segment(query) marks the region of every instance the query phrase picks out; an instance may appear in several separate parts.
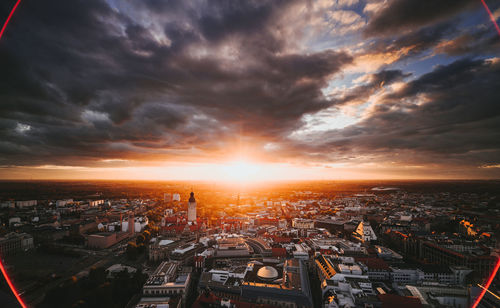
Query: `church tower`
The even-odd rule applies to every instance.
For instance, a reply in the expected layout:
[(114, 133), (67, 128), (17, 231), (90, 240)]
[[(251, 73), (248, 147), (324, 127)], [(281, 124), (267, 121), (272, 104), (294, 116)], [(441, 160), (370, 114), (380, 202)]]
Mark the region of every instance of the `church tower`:
[(192, 193), (191, 191), (190, 196), (188, 203), (188, 221), (191, 222), (196, 222), (196, 202), (193, 191)]

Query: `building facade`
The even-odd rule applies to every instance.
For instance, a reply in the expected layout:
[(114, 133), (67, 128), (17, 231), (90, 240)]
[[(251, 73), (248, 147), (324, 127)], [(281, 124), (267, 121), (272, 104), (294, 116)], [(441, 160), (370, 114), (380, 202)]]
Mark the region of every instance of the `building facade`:
[(192, 193), (191, 191), (190, 196), (188, 203), (188, 221), (191, 222), (196, 222), (196, 208), (197, 204), (193, 192)]
[(6, 256), (16, 254), (20, 252), (28, 250), (34, 247), (33, 237), (31, 235), (24, 233), (19, 234), (17, 233), (9, 233), (0, 239), (0, 256)]

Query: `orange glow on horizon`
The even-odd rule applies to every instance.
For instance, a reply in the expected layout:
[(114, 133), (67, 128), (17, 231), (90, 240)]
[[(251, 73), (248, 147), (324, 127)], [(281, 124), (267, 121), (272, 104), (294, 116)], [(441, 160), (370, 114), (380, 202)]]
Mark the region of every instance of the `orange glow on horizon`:
[(139, 162), (123, 165), (115, 165), (111, 163), (108, 168), (102, 165), (96, 167), (51, 165), (8, 168), (4, 169), (0, 178), (6, 180), (24, 180), (28, 179), (39, 180), (130, 180), (168, 180), (191, 181), (209, 181), (235, 183), (249, 183), (279, 181), (347, 179), (364, 179), (368, 178), (377, 179), (381, 177), (382, 173), (377, 171), (367, 172), (361, 167), (354, 167), (339, 165), (328, 166), (318, 165), (307, 165), (288, 162), (277, 163), (266, 162), (242, 158), (237, 158), (223, 162), (204, 163), (188, 162)]
[[(223, 162), (204, 163), (200, 162), (163, 162), (113, 161), (102, 163), (97, 166), (76, 166), (54, 165), (9, 167), (0, 168), (0, 180), (133, 180), (156, 181), (198, 181), (221, 182), (240, 184), (253, 184), (259, 182), (314, 181), (321, 180), (457, 180), (464, 179), (465, 172), (445, 173), (446, 167), (425, 168), (417, 166), (389, 166), (382, 164), (353, 164), (302, 164), (290, 162), (268, 162), (245, 159), (234, 159)], [(476, 173), (467, 173), (467, 179), (485, 179), (484, 175), (479, 172), (485, 168), (478, 168)]]
[[(223, 181), (248, 182), (252, 182), (259, 181), (263, 176), (263, 166), (256, 163), (250, 162), (243, 159), (238, 159), (240, 160), (231, 161), (227, 163), (220, 165), (219, 170), (216, 174), (222, 178), (219, 179)], [(217, 166), (214, 168), (218, 168)]]

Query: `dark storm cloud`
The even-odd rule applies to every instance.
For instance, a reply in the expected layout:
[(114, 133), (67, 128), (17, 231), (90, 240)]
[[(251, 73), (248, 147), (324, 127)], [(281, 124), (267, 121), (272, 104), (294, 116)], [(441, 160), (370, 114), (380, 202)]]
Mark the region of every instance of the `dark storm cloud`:
[[(467, 59), (435, 68), (429, 73), (408, 81), (413, 75), (401, 69), (387, 68), (361, 78), (362, 82), (333, 97), (325, 97), (323, 92), (342, 69), (356, 61), (355, 56), (339, 50), (305, 51), (298, 41), (312, 19), (297, 20), (287, 16), (298, 3), (313, 5), (306, 1), (135, 1), (117, 9), (102, 0), (62, 1), (23, 1), (0, 44), (0, 165), (79, 165), (94, 166), (101, 159), (162, 160), (199, 157), (213, 160), (228, 153), (237, 138), (244, 138), (251, 146), (276, 143), (276, 160), (287, 156), (304, 157), (316, 161), (361, 161), (368, 157), (412, 163), (463, 163), (468, 166), (499, 164), (500, 132), (499, 94), (495, 90), (500, 81), (499, 61)], [(401, 53), (400, 59), (432, 51), (452, 55), (483, 55), (492, 51), (498, 44), (485, 29), (478, 27), (461, 36), (456, 36), (459, 24), (454, 16), (467, 9), (470, 1), (397, 1), (370, 16), (365, 34), (371, 37), (364, 55)], [(378, 102), (363, 120), (342, 130), (314, 133), (304, 139), (292, 140), (287, 137), (304, 127), (304, 115), (362, 103), (376, 97)], [(0, 5), (0, 15), (5, 16), (11, 6), (3, 1)]]
[(481, 27), (472, 31), (468, 31), (450, 39), (444, 40), (436, 46), (435, 51), (437, 53), (443, 53), (452, 56), (475, 55), (489, 54), (493, 55), (497, 54), (500, 49), (500, 40), (497, 33), (493, 29), (486, 27)]
[(477, 5), (477, 1), (471, 0), (447, 0), (433, 1), (411, 0), (390, 0), (378, 11), (374, 15), (370, 17), (368, 24), (364, 31), (365, 35), (369, 36), (384, 35), (395, 35), (408, 30), (413, 30), (441, 21), (459, 13), (467, 8)]
[[(0, 44), (0, 63), (3, 73), (0, 77), (1, 100), (0, 109), (0, 165), (74, 164), (90, 164), (96, 160), (110, 158), (140, 158), (170, 157), (194, 148), (198, 151), (211, 150), (240, 130), (257, 138), (284, 135), (299, 126), (302, 115), (331, 106), (321, 91), (331, 76), (353, 60), (347, 53), (330, 51), (302, 54), (287, 49), (297, 37), (283, 35), (279, 19), (295, 1), (232, 1), (192, 3), (188, 1), (169, 1), (168, 7), (165, 2), (149, 1), (137, 3), (128, 14), (111, 8), (103, 0), (84, 1), (35, 1), (22, 3)], [(0, 11), (4, 16), (10, 5), (3, 2)], [(142, 10), (151, 20), (143, 24)], [(145, 27), (150, 22), (158, 27)]]
[(374, 12), (368, 12), (368, 21), (366, 26), (363, 30), (364, 37), (372, 39), (366, 46), (364, 55), (382, 54), (393, 58), (392, 63), (400, 63), (404, 60), (414, 60), (421, 56), (431, 55), (436, 47), (454, 37), (464, 30), (462, 23), (465, 19), (463, 12), (472, 12), (479, 7), (478, 2), (471, 0), (455, 0), (433, 1), (407, 0), (392, 0), (387, 2), (379, 9)]
[(397, 55), (394, 61), (400, 63), (404, 60), (411, 59), (416, 59), (422, 55), (427, 55), (432, 53), (434, 49), (444, 41), (448, 40), (460, 32), (458, 25), (458, 21), (452, 19), (433, 24), (402, 33), (396, 32), (392, 35), (384, 36), (380, 36), (367, 43), (365, 50), (361, 55), (368, 55), (384, 54), (389, 57)]
[(397, 162), (409, 164), (452, 164), (476, 167), (483, 165), (495, 165), (500, 163), (500, 95), (497, 86), (500, 82), (500, 61), (463, 59), (444, 66), (438, 66), (431, 72), (423, 75), (394, 92), (383, 96), (365, 120), (343, 130), (331, 131), (315, 137), (316, 141), (300, 145), (302, 147), (310, 146), (309, 153), (317, 153), (326, 159), (333, 153), (338, 157), (342, 157), (346, 160), (354, 156), (372, 156), (385, 160), (389, 159)]
[(389, 52), (394, 52), (403, 49), (409, 49), (405, 57), (407, 57), (424, 52), (434, 47), (444, 38), (457, 30), (452, 22), (444, 22), (432, 26), (424, 27), (420, 29), (398, 37), (388, 41), (384, 40), (378, 42), (379, 47), (381, 44), (386, 46), (385, 50)]
[(372, 95), (379, 91), (383, 86), (387, 86), (394, 82), (402, 80), (412, 75), (409, 73), (405, 73), (400, 70), (384, 70), (367, 76), (368, 82), (359, 86), (349, 89), (345, 94), (340, 97), (332, 98), (336, 106), (340, 106), (348, 104), (358, 104), (365, 103), (368, 98)]
[[(373, 13), (368, 11), (368, 22), (363, 32), (365, 38), (370, 38), (360, 56), (376, 56), (385, 55), (391, 59), (390, 64), (406, 64), (410, 61), (417, 61), (429, 56), (444, 54), (451, 56), (488, 56), (495, 55), (499, 42), (494, 28), (489, 19), (487, 14), (478, 1), (423, 1), (404, 0), (400, 1), (389, 1)], [(490, 9), (495, 10), (498, 5), (490, 2)]]
[[(207, 112), (226, 123), (236, 122), (244, 126), (245, 131), (255, 134), (270, 135), (280, 135), (299, 125), (298, 122), (303, 114), (317, 111), (328, 107), (331, 103), (323, 97), (321, 90), (326, 84), (328, 77), (344, 64), (350, 62), (350, 57), (341, 53), (328, 51), (309, 55), (263, 55), (258, 66), (252, 67), (247, 71), (237, 73), (221, 72), (218, 75), (215, 67), (206, 79), (210, 82), (202, 82), (181, 90), (184, 98), (191, 104), (201, 107), (208, 107)], [(260, 123), (257, 127), (256, 122)]]

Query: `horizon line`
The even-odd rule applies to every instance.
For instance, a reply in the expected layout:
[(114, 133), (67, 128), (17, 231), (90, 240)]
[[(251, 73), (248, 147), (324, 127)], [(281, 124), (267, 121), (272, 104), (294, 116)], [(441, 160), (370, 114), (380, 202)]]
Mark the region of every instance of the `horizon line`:
[(118, 179), (114, 178), (104, 179), (78, 178), (80, 179), (58, 178), (40, 178), (34, 179), (26, 178), (20, 179), (16, 178), (8, 179), (9, 178), (3, 179), (0, 178), (0, 182), (15, 181), (48, 181), (46, 182), (55, 181), (126, 181), (149, 182), (196, 182), (219, 183), (223, 183), (236, 185), (243, 184), (255, 184), (263, 182), (315, 182), (338, 181), (500, 181), (500, 178), (370, 178), (362, 179), (364, 178), (350, 179), (337, 179), (333, 178), (329, 179), (291, 179), (287, 180), (279, 179), (274, 179), (255, 181), (246, 181), (236, 182), (229, 180), (217, 180), (195, 179)]

